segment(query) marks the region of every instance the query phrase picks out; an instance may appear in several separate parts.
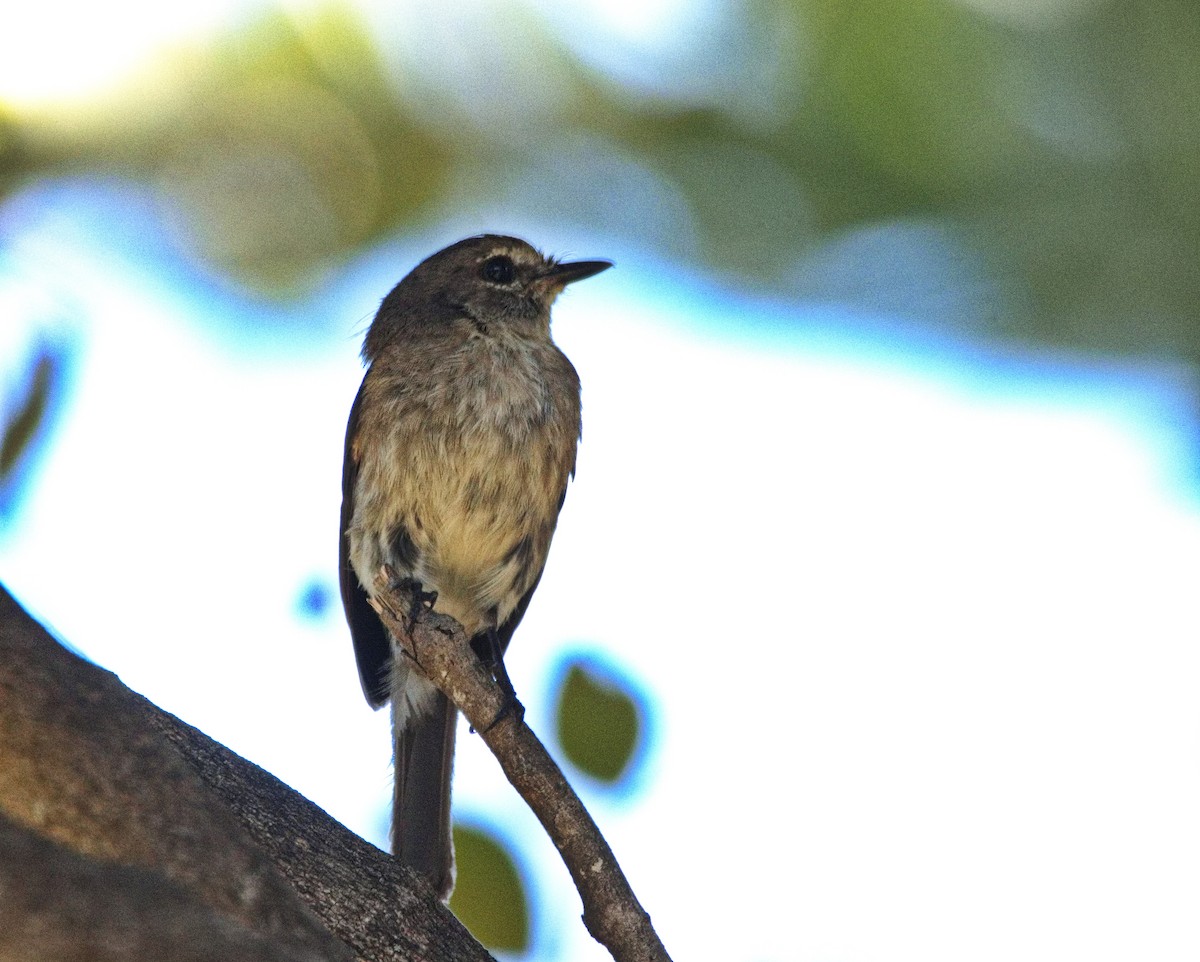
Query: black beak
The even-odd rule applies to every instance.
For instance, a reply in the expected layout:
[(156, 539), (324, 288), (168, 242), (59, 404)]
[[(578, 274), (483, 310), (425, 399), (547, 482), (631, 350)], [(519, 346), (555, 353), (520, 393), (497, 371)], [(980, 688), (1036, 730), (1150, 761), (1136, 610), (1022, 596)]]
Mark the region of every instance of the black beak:
[(590, 260), (555, 264), (544, 273), (543, 277), (550, 280), (560, 289), (567, 284), (593, 276), (613, 266), (612, 261), (602, 260)]

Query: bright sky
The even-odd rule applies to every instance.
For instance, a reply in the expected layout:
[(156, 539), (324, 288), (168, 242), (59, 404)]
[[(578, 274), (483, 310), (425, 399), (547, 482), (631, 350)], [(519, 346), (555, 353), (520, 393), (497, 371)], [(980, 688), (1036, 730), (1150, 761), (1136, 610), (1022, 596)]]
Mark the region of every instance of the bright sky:
[(244, 0), (214, 0), (161, 4), (138, 0), (117, 0), (104, 4), (84, 4), (74, 0), (48, 0), (17, 6), (5, 13), (5, 29), (0, 32), (0, 104), (26, 109), (50, 106), (63, 101), (84, 100), (119, 84), (165, 46), (213, 30), (247, 7)]
[[(544, 582), (511, 651), (510, 666), (536, 729), (550, 731), (548, 686), (564, 648), (598, 651), (661, 698), (638, 796), (586, 795), (675, 958), (827, 960), (1194, 959), (1200, 951), (1194, 906), (1200, 902), (1199, 611), (1194, 603), (1200, 529), (1195, 493), (1180, 486), (1188, 426), (1161, 383), (1074, 368), (1038, 369), (878, 338), (878, 318), (715, 296), (628, 252), (575, 247), (579, 255), (614, 256), (619, 268), (574, 289), (556, 307), (556, 334), (585, 382), (585, 430), (579, 465)], [(197, 319), (213, 302), (187, 301), (123, 255), (119, 234), (90, 238), (54, 200), (5, 233), (0, 288), (11, 303), (38, 303), (39, 292), (59, 291), (85, 352), (65, 420), (18, 525), (0, 540), (0, 579), (66, 638), (156, 702), (266, 767), (377, 842), (389, 788), (387, 719), (364, 706), (339, 611), (313, 623), (295, 617), (298, 591), (315, 577), (333, 585), (342, 429), (360, 374), (354, 330), (423, 247), (374, 251), (322, 299), (335, 333), (295, 355), (219, 340)], [(604, 958), (583, 932), (562, 867), (481, 746), (463, 733), (455, 805), (533, 851), (539, 958)], [(62, 592), (63, 554), (92, 575)]]
[[(86, 100), (120, 85), (165, 49), (230, 27), (261, 9), (272, 8), (300, 11), (318, 6), (318, 0), (194, 0), (165, 4), (139, 0), (112, 0), (104, 5), (82, 4), (75, 0), (49, 0), (24, 5), (5, 14), (5, 29), (0, 32), (0, 104), (20, 109), (34, 109)], [(707, 0), (582, 0), (552, 4), (529, 0), (554, 22), (565, 15), (570, 18), (569, 33), (603, 34), (608, 42), (649, 53), (657, 47), (678, 45), (680, 18), (694, 26), (714, 12), (715, 5)], [(412, 0), (358, 0), (350, 5), (362, 11), (368, 24), (393, 23), (397, 17), (413, 16), (418, 19), (446, 13), (445, 4)], [(473, 8), (483, 17), (494, 15), (494, 11), (525, 5), (508, 0), (459, 0), (457, 7)]]

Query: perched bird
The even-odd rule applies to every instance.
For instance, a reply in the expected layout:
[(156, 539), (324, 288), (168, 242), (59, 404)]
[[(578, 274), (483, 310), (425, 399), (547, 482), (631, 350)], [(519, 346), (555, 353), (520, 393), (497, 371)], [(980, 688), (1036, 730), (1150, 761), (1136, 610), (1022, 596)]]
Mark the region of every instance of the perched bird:
[(367, 599), (381, 565), (387, 564), (431, 594), (435, 609), (459, 620), (481, 657), (493, 659), (498, 678), (508, 681), (499, 661), (538, 584), (575, 462), (580, 430), (580, 384), (575, 368), (550, 338), (550, 306), (566, 285), (611, 267), (603, 260), (561, 262), (512, 237), (484, 234), (455, 243), (421, 262), (386, 296), (366, 335), (361, 355), (369, 366), (350, 413), (345, 443), (340, 540), (340, 587), (364, 693), (373, 708), (392, 703), (395, 778), (392, 835), (393, 853), (427, 877), (444, 900), (453, 888), (450, 788), (457, 711), (394, 645)]

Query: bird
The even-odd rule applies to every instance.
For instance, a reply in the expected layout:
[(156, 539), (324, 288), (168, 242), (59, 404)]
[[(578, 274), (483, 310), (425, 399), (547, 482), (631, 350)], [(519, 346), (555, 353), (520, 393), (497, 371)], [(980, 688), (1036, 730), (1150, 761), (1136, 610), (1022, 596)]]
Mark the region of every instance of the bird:
[(437, 609), (457, 620), (516, 704), (501, 658), (541, 578), (569, 480), (573, 478), (581, 429), (580, 381), (573, 364), (551, 339), (551, 306), (566, 286), (612, 267), (609, 260), (561, 261), (512, 236), (485, 233), (458, 241), (423, 260), (386, 295), (366, 333), (361, 352), (367, 370), (350, 410), (344, 448), (339, 551), (340, 589), (364, 696), (373, 709), (391, 702), (394, 774), (392, 853), (427, 879), (444, 902), (455, 885), (450, 800), (457, 710), (398, 648), (369, 603), (381, 565), (389, 565)]

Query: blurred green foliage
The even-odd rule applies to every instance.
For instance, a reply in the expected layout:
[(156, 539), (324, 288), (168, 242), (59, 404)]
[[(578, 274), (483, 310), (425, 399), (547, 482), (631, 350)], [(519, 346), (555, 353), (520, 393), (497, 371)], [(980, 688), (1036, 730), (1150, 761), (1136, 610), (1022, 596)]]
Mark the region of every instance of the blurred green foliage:
[(0, 398), (3, 407), (0, 411), (0, 522), (6, 522), (23, 468), (33, 455), (45, 425), (51, 418), (53, 402), (60, 391), (66, 362), (65, 347), (42, 343), (37, 345), (24, 365), (24, 374), (15, 380), (7, 397)]
[(599, 781), (610, 783), (617, 781), (628, 768), (642, 731), (642, 721), (629, 683), (598, 675), (583, 661), (577, 660), (568, 667), (558, 693), (556, 709), (557, 737), (564, 755), (579, 769)]
[[(755, 0), (718, 11), (732, 25), (662, 90), (626, 82), (582, 51), (580, 38), (536, 8), (479, 0), (461, 14), (413, 4), (411, 21), (370, 28), (354, 9), (333, 4), (302, 14), (269, 13), (224, 37), (172, 56), (121, 95), (76, 111), (27, 116), (0, 109), (0, 191), (11, 192), (32, 178), (85, 171), (115, 173), (152, 186), (181, 247), (209, 267), (266, 296), (301, 296), (362, 247), (389, 233), (502, 208), (627, 240), (740, 285), (794, 295), (798, 264), (847, 233), (879, 223), (934, 222), (988, 267), (995, 303), (981, 317), (962, 318), (980, 333), (1092, 352), (1200, 360), (1196, 307), (1200, 293), (1200, 203), (1195, 162), (1200, 141), (1200, 21), (1190, 0), (962, 0), (855, 0)], [(727, 78), (753, 76), (750, 87)]]
[(0, 484), (14, 473), (23, 455), (29, 447), (38, 426), (42, 421), (48, 407), (50, 394), (58, 367), (55, 356), (49, 349), (43, 349), (31, 360), (28, 373), (21, 390), (12, 400), (11, 410), (5, 411), (0, 440)]
[(456, 886), (450, 901), (450, 908), (479, 941), (492, 950), (521, 953), (529, 949), (530, 931), (528, 899), (514, 862), (499, 842), (486, 833), (473, 827), (456, 824), (454, 830), (456, 869)]

